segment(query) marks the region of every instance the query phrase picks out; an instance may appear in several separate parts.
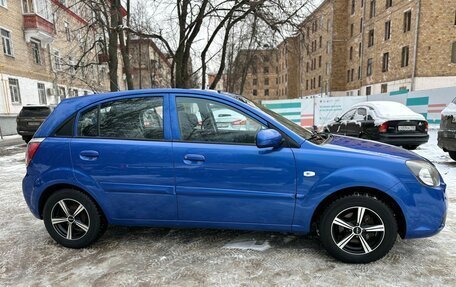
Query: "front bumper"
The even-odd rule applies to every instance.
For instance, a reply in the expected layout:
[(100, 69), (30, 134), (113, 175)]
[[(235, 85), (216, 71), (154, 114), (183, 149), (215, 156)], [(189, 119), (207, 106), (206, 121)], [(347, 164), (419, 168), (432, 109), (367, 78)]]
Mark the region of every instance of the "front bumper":
[(393, 187), (391, 191), (396, 194), (407, 195), (403, 200), (404, 205), (401, 206), (405, 219), (406, 224), (405, 237), (406, 239), (429, 237), (438, 233), (444, 228), (447, 214), (448, 202), (445, 190), (446, 190), (446, 185), (442, 180), (440, 186), (434, 188), (432, 187), (428, 187), (416, 181), (411, 181), (403, 182)]
[(389, 144), (398, 146), (407, 145), (417, 146), (428, 142), (429, 138), (429, 134), (415, 134), (407, 135), (383, 134), (379, 134), (379, 138), (378, 141)]
[(445, 151), (456, 151), (456, 131), (454, 130), (444, 130), (438, 132), (438, 146), (444, 150)]

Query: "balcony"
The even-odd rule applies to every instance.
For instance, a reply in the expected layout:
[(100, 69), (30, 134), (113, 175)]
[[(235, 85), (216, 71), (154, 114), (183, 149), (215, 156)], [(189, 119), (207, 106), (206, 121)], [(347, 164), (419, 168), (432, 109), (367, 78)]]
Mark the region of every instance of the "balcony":
[(55, 33), (54, 24), (37, 14), (23, 14), (24, 24), (24, 29), (26, 42), (30, 42), (31, 38), (35, 39), (40, 40), (43, 47), (53, 42)]

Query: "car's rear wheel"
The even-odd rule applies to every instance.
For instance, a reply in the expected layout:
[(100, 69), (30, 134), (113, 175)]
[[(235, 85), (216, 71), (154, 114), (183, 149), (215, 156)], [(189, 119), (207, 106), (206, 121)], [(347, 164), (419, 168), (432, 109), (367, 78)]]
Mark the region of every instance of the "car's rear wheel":
[(29, 143), (32, 138), (31, 136), (22, 136), (22, 139), (26, 142), (24, 143)]
[(63, 189), (52, 194), (46, 202), (43, 211), (43, 218), (46, 229), (52, 238), (58, 243), (66, 247), (73, 248), (83, 248), (93, 243), (103, 234), (106, 229), (107, 224), (102, 214), (93, 200), (85, 194), (79, 191), (70, 189)]
[(381, 201), (366, 195), (351, 195), (339, 199), (335, 201), (324, 211), (319, 224), (319, 232), (322, 243), (328, 252), (337, 259), (349, 263), (367, 263), (378, 260), (387, 254), (394, 244), (397, 236), (397, 224), (393, 213), (389, 207)]
[(418, 145), (404, 145), (403, 148), (409, 150), (414, 150), (418, 148)]
[(452, 159), (456, 161), (456, 151), (449, 151), (449, 155)]

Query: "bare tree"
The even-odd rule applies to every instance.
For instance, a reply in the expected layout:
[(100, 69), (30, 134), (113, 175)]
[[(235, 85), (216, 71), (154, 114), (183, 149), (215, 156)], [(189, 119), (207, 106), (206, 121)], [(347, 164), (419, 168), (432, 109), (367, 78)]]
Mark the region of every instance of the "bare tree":
[[(199, 60), (201, 67), (197, 69), (201, 72), (201, 85), (204, 89), (206, 85), (205, 80), (208, 62), (207, 58), (212, 58), (208, 51), (215, 49), (220, 56), (215, 81), (211, 84), (211, 88), (215, 86), (224, 73), (229, 46), (230, 35), (235, 31), (236, 27), (249, 19), (254, 18), (264, 26), (275, 33), (279, 34), (283, 31), (296, 28), (308, 10), (304, 9), (311, 4), (312, 0), (300, 0), (294, 1), (282, 0), (184, 0), (164, 1), (156, 7), (160, 8), (167, 7), (162, 12), (167, 13), (165, 17), (161, 14), (161, 18), (166, 17), (172, 25), (164, 34), (162, 27), (152, 21), (153, 17), (132, 22), (132, 26), (127, 28), (131, 33), (154, 39), (160, 42), (172, 59), (173, 77), (173, 87), (189, 87), (193, 73), (189, 66), (191, 62), (191, 54), (195, 47), (195, 43), (205, 38), (202, 34), (210, 30), (210, 36), (206, 38), (204, 45), (198, 45), (201, 51)], [(214, 47), (219, 44), (219, 48)], [(136, 14), (131, 16), (135, 18)], [(173, 40), (177, 37), (177, 41)]]

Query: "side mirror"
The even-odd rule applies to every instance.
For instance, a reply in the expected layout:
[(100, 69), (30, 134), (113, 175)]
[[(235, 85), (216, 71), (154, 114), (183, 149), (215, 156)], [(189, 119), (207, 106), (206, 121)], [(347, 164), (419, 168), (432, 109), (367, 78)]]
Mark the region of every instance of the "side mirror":
[(259, 148), (278, 147), (281, 145), (283, 138), (281, 134), (277, 131), (273, 129), (264, 129), (266, 130), (261, 130), (257, 133), (256, 140), (256, 146)]
[(340, 120), (340, 118), (339, 117), (335, 117), (334, 120), (335, 122), (339, 122)]

